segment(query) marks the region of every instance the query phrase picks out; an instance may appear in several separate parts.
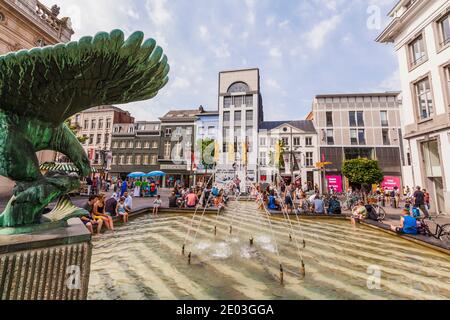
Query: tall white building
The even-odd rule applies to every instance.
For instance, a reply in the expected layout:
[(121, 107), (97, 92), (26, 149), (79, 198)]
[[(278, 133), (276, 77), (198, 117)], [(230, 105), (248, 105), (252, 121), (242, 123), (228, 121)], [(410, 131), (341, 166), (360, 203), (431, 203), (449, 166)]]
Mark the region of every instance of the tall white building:
[[(319, 161), (318, 148), (318, 136), (313, 121), (307, 120), (301, 120), (299, 121), (270, 121), (264, 122), (260, 125), (258, 145), (259, 151), (258, 164), (259, 168), (258, 173), (259, 182), (273, 183), (278, 175), (287, 183), (299, 181), (302, 186), (307, 182), (311, 190), (317, 182), (318, 185), (320, 181), (319, 171), (315, 170), (316, 165)], [(276, 146), (281, 140), (284, 147), (283, 157), (284, 161), (284, 166), (280, 168), (276, 165)]]
[(427, 188), (432, 196), (433, 203), (432, 210), (450, 213), (450, 160), (450, 0), (401, 0), (388, 15), (393, 19), (376, 41), (383, 43), (393, 43), (398, 56), (402, 86), (403, 105), (402, 109), (402, 126), (411, 156), (411, 165), (412, 171), (410, 184)]
[(263, 115), (262, 100), (260, 90), (260, 78), (259, 69), (246, 69), (244, 70), (237, 70), (220, 72), (219, 77), (219, 123), (218, 142), (220, 147), (219, 164), (217, 172), (219, 180), (239, 177), (244, 187), (246, 181), (250, 183), (256, 182), (257, 178), (258, 142), (258, 132), (259, 126), (263, 119)]

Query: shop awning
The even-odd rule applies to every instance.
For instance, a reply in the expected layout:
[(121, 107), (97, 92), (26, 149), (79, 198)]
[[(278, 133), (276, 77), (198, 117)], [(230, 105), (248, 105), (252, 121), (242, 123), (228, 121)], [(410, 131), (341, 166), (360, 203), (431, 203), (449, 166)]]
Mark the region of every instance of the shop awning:
[[(40, 165), (40, 170), (43, 171), (58, 171), (69, 172), (67, 173), (73, 172), (78, 173), (79, 171), (77, 167), (74, 164), (70, 163), (57, 163), (47, 162)], [(92, 167), (91, 168), (91, 173), (96, 173), (99, 171), (98, 170)]]

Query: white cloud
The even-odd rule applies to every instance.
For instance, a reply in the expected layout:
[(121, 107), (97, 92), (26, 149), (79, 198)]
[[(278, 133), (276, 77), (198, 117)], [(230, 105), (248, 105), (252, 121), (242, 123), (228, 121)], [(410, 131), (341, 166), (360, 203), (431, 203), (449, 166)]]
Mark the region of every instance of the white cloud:
[(181, 89), (185, 89), (190, 87), (191, 83), (187, 79), (179, 77), (176, 77), (174, 81), (173, 82), (172, 87), (174, 88)]
[(200, 38), (204, 40), (206, 40), (210, 37), (208, 37), (209, 33), (209, 31), (207, 27), (205, 25), (201, 25), (199, 28)]
[(285, 20), (281, 22), (277, 25), (281, 28), (283, 28), (287, 27), (290, 23), (290, 22), (289, 20)]
[(318, 24), (312, 28), (310, 32), (306, 34), (306, 38), (307, 44), (310, 48), (317, 50), (322, 48), (325, 43), (326, 39), (329, 34), (335, 30), (340, 23), (342, 19), (341, 15), (336, 15), (328, 19), (322, 21)]
[(270, 78), (266, 80), (266, 85), (273, 88), (278, 89), (280, 89), (280, 86), (276, 80)]
[(378, 91), (397, 91), (401, 90), (401, 83), (400, 74), (399, 70), (397, 70), (394, 72), (388, 77), (382, 81), (381, 82), (376, 89)]
[(283, 54), (282, 53), (280, 49), (281, 48), (275, 47), (274, 47), (270, 49), (269, 54), (271, 57), (276, 58), (281, 58)]
[(168, 23), (172, 18), (171, 14), (166, 5), (167, 1), (168, 0), (147, 0), (146, 2), (146, 6), (147, 12), (149, 16), (152, 21), (156, 26), (161, 27)]
[(231, 52), (230, 51), (229, 46), (227, 43), (223, 43), (216, 47), (215, 45), (211, 50), (215, 53), (216, 58), (222, 59), (227, 58), (231, 56)]

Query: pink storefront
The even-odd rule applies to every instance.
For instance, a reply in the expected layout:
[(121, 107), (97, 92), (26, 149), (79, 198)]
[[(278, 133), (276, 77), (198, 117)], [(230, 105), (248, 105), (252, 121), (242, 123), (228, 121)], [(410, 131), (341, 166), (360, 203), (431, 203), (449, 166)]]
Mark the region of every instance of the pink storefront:
[(329, 176), (327, 175), (326, 177), (328, 189), (329, 190), (333, 189), (335, 193), (342, 193), (343, 191), (343, 181), (342, 176)]
[(400, 177), (392, 176), (385, 176), (383, 181), (381, 184), (382, 188), (385, 190), (391, 191), (395, 189), (396, 186), (400, 191), (401, 187), (401, 179)]

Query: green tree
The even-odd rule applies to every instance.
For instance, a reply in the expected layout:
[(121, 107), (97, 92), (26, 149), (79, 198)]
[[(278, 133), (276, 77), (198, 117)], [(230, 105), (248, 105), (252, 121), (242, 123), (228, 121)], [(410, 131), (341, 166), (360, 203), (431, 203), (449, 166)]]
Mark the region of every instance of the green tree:
[(88, 138), (89, 137), (82, 136), (78, 136), (78, 130), (81, 128), (76, 124), (72, 124), (72, 123), (69, 118), (65, 122), (65, 123), (77, 138), (80, 143), (83, 144)]
[(214, 167), (215, 161), (215, 140), (208, 138), (205, 139), (202, 139), (197, 141), (197, 145), (198, 149), (201, 153), (200, 154), (200, 160), (199, 158), (201, 165), (205, 168), (206, 172), (206, 176), (208, 172), (208, 169), (212, 169)]
[(350, 183), (360, 184), (365, 191), (370, 190), (370, 186), (374, 184), (379, 184), (383, 181), (384, 175), (382, 171), (379, 167), (379, 163), (375, 160), (363, 159), (355, 159), (351, 160), (348, 160), (344, 162), (342, 169), (344, 176), (348, 179)]

